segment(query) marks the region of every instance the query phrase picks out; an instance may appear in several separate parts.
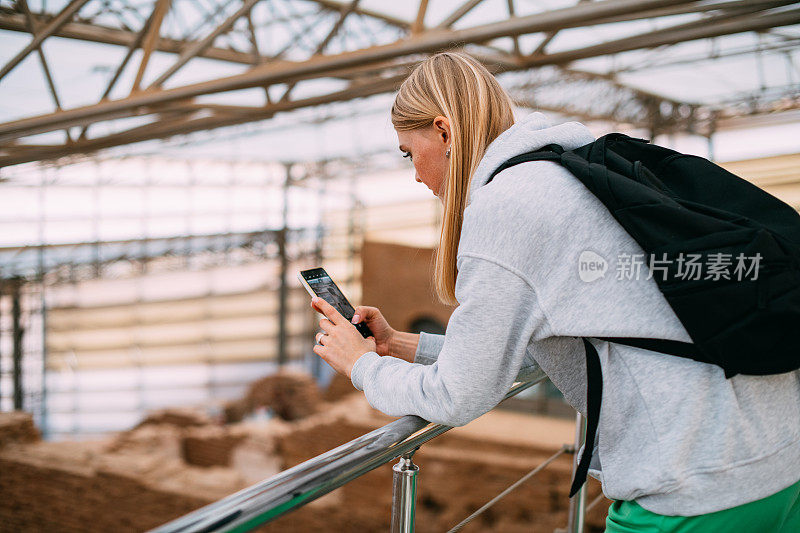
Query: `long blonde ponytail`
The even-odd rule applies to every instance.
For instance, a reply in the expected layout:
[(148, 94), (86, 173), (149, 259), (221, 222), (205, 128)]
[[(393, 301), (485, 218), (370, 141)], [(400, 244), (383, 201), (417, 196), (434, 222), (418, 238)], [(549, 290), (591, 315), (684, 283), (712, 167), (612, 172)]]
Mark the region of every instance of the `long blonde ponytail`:
[(392, 124), (399, 131), (410, 130), (430, 126), (438, 115), (449, 119), (452, 139), (448, 174), (443, 198), (444, 212), (434, 270), (434, 286), (438, 297), (443, 303), (456, 305), (455, 284), (457, 274), (456, 259), (464, 212), (467, 203), (471, 179), (489, 144), (500, 134), (514, 124), (511, 100), (493, 75), (482, 65), (467, 54), (455, 52), (443, 52), (429, 58), (416, 67), (400, 88), (391, 111)]

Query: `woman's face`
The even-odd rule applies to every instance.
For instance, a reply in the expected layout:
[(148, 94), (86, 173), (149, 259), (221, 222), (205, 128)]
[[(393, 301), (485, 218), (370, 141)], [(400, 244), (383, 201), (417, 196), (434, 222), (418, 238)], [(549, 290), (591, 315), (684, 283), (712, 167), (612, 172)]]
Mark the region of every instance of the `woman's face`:
[(430, 126), (412, 130), (396, 131), (399, 143), (399, 149), (404, 153), (404, 157), (409, 157), (412, 161), (416, 172), (415, 177), (417, 181), (423, 183), (438, 197), (442, 199), (445, 189), (445, 183), (448, 172), (448, 160), (446, 153), (451, 141), (449, 121), (444, 117), (437, 117)]

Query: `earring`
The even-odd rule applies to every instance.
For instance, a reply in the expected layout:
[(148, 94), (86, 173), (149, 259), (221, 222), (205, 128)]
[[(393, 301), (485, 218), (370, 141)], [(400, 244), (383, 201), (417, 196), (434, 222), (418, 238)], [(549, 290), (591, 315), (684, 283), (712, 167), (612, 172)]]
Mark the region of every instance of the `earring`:
[(449, 145), (448, 147), (445, 154), (446, 158), (450, 158), (451, 148)]

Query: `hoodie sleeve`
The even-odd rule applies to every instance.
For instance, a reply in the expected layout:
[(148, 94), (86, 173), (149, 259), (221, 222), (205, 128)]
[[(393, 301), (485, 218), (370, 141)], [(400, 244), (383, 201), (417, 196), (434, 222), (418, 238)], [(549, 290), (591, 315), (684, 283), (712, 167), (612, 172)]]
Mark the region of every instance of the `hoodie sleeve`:
[[(356, 361), (351, 375), (353, 386), (364, 391), (369, 404), (390, 416), (416, 415), (433, 422), (454, 426), (463, 425), (493, 408), (500, 401), (517, 378), (530, 376), (539, 369), (535, 364), (523, 368), (527, 346), (533, 336), (547, 336), (544, 332), (548, 328), (546, 318), (539, 306), (533, 287), (515, 271), (489, 259), (468, 255), (459, 257), (456, 297), (460, 304), (451, 316), (445, 336), (438, 336), (443, 341), (437, 358), (429, 364), (411, 363), (394, 357), (381, 357), (373, 352), (366, 353)], [(426, 359), (419, 354), (421, 349), (427, 357), (429, 347), (440, 341), (431, 335), (417, 354), (420, 363)]]
[(445, 335), (429, 334), (430, 333), (421, 332), (414, 361), (416, 363), (427, 365), (433, 364), (437, 359), (445, 342)]

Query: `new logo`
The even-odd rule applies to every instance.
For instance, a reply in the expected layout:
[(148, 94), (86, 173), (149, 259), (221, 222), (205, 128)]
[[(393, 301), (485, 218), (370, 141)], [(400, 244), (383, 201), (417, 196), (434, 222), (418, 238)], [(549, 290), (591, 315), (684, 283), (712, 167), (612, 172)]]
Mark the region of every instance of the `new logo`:
[(585, 282), (591, 282), (603, 277), (608, 269), (608, 262), (600, 255), (592, 251), (582, 251), (579, 257), (578, 271), (580, 279)]

